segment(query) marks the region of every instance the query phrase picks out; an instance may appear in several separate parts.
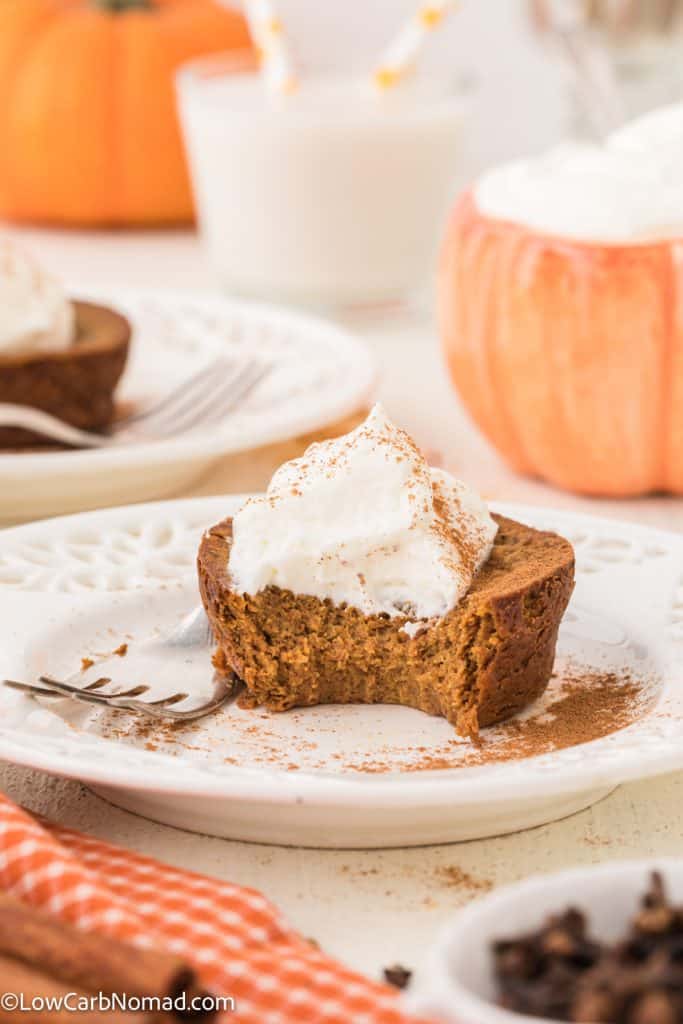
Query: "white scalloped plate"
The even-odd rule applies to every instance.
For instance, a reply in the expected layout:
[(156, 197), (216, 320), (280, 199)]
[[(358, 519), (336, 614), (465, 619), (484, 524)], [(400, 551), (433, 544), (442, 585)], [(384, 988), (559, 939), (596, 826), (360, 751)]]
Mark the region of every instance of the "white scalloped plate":
[[(517, 830), (561, 817), (589, 805), (623, 781), (683, 767), (683, 537), (600, 518), (521, 506), (501, 506), (499, 510), (530, 524), (559, 530), (574, 543), (577, 553), (577, 587), (560, 636), (560, 666), (566, 658), (604, 670), (625, 670), (657, 680), (655, 697), (636, 724), (598, 740), (534, 758), (466, 767), (416, 771), (428, 751), (440, 751), (457, 739), (445, 721), (395, 707), (332, 707), (297, 710), (281, 715), (242, 711), (233, 705), (187, 734), (137, 728), (120, 716), (71, 711), (64, 704), (45, 706), (10, 691), (1, 691), (0, 757), (85, 781), (115, 804), (183, 828), (252, 841), (335, 847), (413, 845), (462, 840)], [(0, 674), (28, 678), (46, 670), (56, 674), (77, 671), (82, 657), (113, 650), (122, 640), (131, 644), (173, 627), (179, 616), (197, 603), (194, 561), (201, 530), (232, 512), (242, 499), (225, 497), (105, 510), (17, 528), (0, 534)], [(183, 667), (183, 680), (209, 677), (205, 657)], [(161, 687), (174, 685), (175, 669), (167, 664), (159, 670)], [(455, 757), (466, 756), (467, 744), (457, 744)]]
[(15, 522), (110, 505), (168, 497), (202, 477), (220, 456), (246, 451), (316, 431), (357, 411), (372, 395), (376, 374), (372, 358), (361, 343), (347, 331), (314, 317), (212, 295), (154, 290), (95, 291), (79, 296), (114, 307), (129, 317), (134, 329), (131, 357), (116, 398), (123, 404), (152, 400), (168, 392), (218, 354), (257, 354), (273, 362), (274, 370), (222, 425), (174, 439), (104, 450), (0, 453), (0, 520)]

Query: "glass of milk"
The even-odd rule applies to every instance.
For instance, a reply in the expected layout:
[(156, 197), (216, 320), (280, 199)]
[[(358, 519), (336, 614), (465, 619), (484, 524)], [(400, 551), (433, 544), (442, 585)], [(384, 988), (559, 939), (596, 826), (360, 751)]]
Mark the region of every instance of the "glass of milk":
[(457, 185), (456, 174), (466, 102), (462, 86), (417, 76), (395, 89), (378, 92), (370, 81), (340, 77), (302, 77), (297, 93), (280, 97), (268, 95), (259, 76), (226, 58), (203, 59), (185, 66), (178, 75), (179, 106), (202, 234), (220, 283), (231, 292), (261, 299), (333, 307), (366, 306), (400, 302), (418, 294), (433, 274), (438, 239)]

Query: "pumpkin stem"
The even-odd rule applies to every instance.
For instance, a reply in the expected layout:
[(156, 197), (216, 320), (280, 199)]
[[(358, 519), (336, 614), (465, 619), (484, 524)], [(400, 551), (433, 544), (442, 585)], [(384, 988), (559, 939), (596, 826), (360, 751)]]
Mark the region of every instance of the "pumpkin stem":
[(152, 8), (151, 0), (91, 0), (94, 6), (111, 13), (119, 13), (137, 9), (148, 10)]

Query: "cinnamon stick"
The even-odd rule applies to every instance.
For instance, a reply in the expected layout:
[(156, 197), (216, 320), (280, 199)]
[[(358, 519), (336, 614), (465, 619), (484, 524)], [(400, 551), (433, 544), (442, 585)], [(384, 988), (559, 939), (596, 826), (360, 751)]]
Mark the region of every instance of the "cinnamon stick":
[(92, 993), (103, 992), (135, 996), (176, 997), (185, 992), (194, 996), (200, 993), (195, 972), (187, 962), (172, 954), (130, 946), (106, 936), (81, 932), (59, 920), (10, 897), (0, 894), (0, 956), (17, 960), (29, 965), (39, 966), (41, 971), (58, 981)]
[(76, 1019), (79, 1024), (155, 1024), (156, 1015), (141, 1013), (126, 1013), (119, 1009), (82, 1009), (78, 998), (92, 998), (92, 994), (57, 981), (46, 974), (23, 963), (0, 956), (0, 1024), (75, 1024)]

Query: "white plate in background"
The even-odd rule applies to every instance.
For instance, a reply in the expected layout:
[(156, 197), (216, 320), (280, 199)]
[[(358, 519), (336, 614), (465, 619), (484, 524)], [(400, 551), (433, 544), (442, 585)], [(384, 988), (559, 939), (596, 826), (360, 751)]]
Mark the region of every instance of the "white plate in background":
[(120, 404), (139, 403), (163, 396), (217, 355), (256, 355), (273, 362), (273, 371), (223, 424), (181, 437), (101, 450), (0, 452), (0, 522), (14, 522), (111, 505), (168, 497), (201, 478), (221, 456), (254, 449), (318, 430), (359, 410), (370, 399), (377, 376), (373, 361), (363, 344), (342, 328), (313, 317), (268, 306), (228, 300), (220, 296), (156, 290), (119, 290), (79, 293), (77, 297), (107, 305), (128, 316), (134, 326), (130, 358), (116, 398)]

